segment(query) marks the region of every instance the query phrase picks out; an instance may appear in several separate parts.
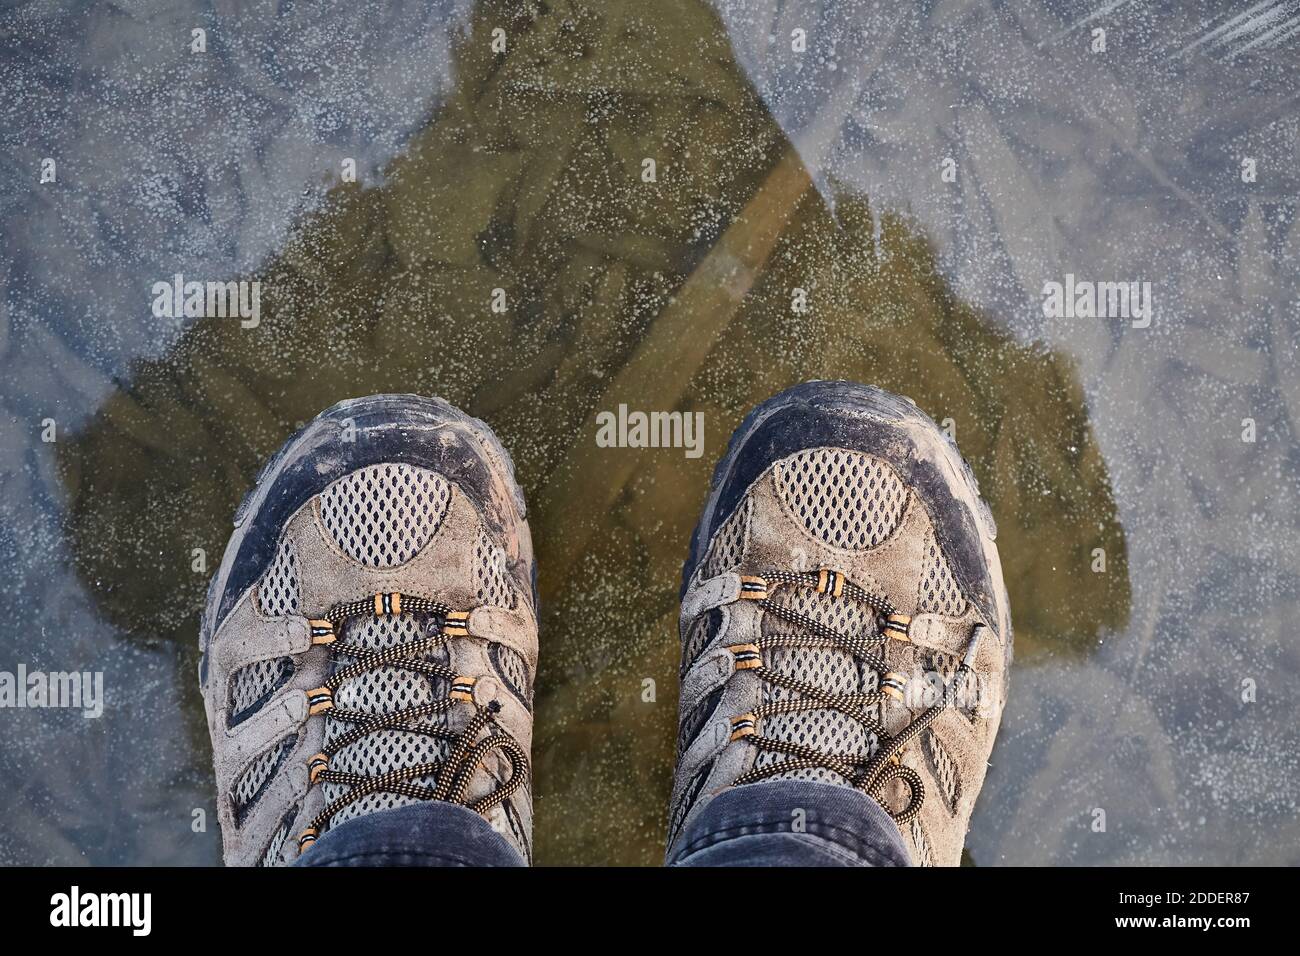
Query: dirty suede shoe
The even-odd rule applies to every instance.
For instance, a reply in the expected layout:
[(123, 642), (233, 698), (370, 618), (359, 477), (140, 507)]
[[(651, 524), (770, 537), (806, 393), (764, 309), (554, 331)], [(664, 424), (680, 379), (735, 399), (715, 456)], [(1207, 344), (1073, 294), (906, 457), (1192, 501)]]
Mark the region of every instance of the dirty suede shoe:
[(916, 865), (957, 865), (1004, 706), (1013, 637), (991, 515), (966, 464), (944, 433), (910, 401), (873, 388), (845, 382), (813, 382), (795, 387), (761, 404), (741, 423), (717, 469), (684, 572), (680, 629), (683, 645), (678, 759), (670, 808), (669, 856), (687, 824), (718, 792), (759, 781), (793, 779), (856, 787), (874, 797), (898, 824)]
[(481, 814), (527, 860), (531, 860), (531, 695), (537, 655), (535, 568), (524, 503), (509, 456), (486, 425), (441, 401), (406, 395), (382, 395), (340, 403), (310, 422), (269, 461), (235, 516), (235, 531), (211, 585), (203, 623), (200, 677), (213, 749), (225, 861), (232, 865), (292, 863), (329, 829), (357, 816), (424, 800), (454, 801)]

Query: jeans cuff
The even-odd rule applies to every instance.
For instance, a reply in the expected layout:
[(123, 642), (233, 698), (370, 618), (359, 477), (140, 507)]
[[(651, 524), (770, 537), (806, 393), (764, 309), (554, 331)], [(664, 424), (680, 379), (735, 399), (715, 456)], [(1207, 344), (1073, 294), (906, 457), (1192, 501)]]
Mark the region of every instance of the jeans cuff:
[(726, 790), (707, 804), (679, 837), (667, 860), (670, 865), (701, 866), (752, 866), (775, 865), (834, 866), (911, 866), (910, 856), (898, 826), (872, 797), (848, 787), (816, 782), (784, 780), (757, 782)]
[(516, 850), (479, 815), (462, 806), (441, 801), (425, 801), (378, 811), (348, 820), (328, 830), (294, 865), (304, 866), (525, 866), (525, 862)]

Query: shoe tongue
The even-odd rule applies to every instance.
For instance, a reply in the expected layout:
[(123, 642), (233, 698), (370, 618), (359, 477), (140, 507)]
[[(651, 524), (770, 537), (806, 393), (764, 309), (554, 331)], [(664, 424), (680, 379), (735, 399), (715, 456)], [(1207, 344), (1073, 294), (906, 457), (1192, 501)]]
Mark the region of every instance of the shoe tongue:
[[(445, 697), (449, 690), (445, 681), (400, 668), (380, 667), (344, 682), (335, 695), (336, 706), (344, 710), (355, 710), (377, 714), (389, 714), (426, 704)], [(405, 731), (385, 730), (368, 734), (334, 754), (330, 769), (370, 776), (445, 759), (451, 748), (447, 741)], [(368, 617), (348, 623), (342, 640), (376, 651), (424, 638), (426, 625), (414, 615), (404, 614), (388, 617)], [(361, 797), (334, 816), (331, 825), (379, 810), (417, 802), (414, 798), (383, 792)], [(353, 724), (326, 715), (326, 745), (351, 730)], [(348, 785), (325, 783), (322, 790), (328, 803), (349, 791)], [(447, 714), (435, 714), (420, 721), (420, 725), (446, 728)], [(446, 648), (437, 648), (423, 655), (426, 659), (446, 664), (449, 658)], [(437, 779), (427, 776), (410, 781), (419, 786), (435, 787)], [(353, 662), (353, 658), (339, 654), (335, 666), (339, 669)]]
[[(876, 688), (874, 671), (846, 651), (828, 648), (777, 648), (765, 652), (766, 666), (786, 676), (808, 683), (830, 693), (862, 693)], [(867, 754), (871, 743), (866, 729), (857, 721), (836, 710), (819, 709), (767, 716), (759, 729), (765, 737), (807, 745), (829, 754)], [(806, 588), (780, 588), (774, 594), (771, 600), (846, 635), (870, 636), (875, 634), (874, 610), (857, 602), (819, 593)], [(823, 768), (796, 770), (778, 774), (768, 779), (793, 779), (845, 784), (843, 776)], [(764, 615), (762, 629), (764, 636), (807, 636), (809, 631), (769, 613)], [(801, 697), (798, 693), (764, 683), (764, 704)], [(759, 769), (791, 759), (785, 754), (761, 750), (755, 762)], [(879, 708), (869, 708), (868, 712), (879, 718)]]
[[(377, 714), (390, 714), (447, 698), (450, 688), (448, 680), (386, 665), (345, 681), (334, 696), (337, 708)], [(386, 730), (370, 733), (332, 755), (330, 769), (370, 776), (417, 765), (445, 762), (454, 746), (449, 740), (398, 730)], [(376, 651), (419, 640), (438, 632), (435, 622), (408, 614), (391, 617), (368, 617), (345, 625), (342, 641)], [(421, 802), (413, 797), (379, 791), (352, 802), (332, 818), (330, 826), (380, 810)], [(505, 814), (492, 824), (525, 859), (531, 859), (531, 848), (520, 826), (516, 798), (510, 798), (497, 812)], [(326, 746), (353, 728), (351, 723), (331, 718), (327, 711), (325, 731)], [(411, 724), (447, 730), (452, 726), (447, 712), (431, 715)], [(446, 646), (437, 646), (421, 655), (422, 659), (448, 666), (451, 656)], [(326, 803), (339, 799), (351, 788), (347, 785), (322, 783)], [(413, 785), (431, 788), (438, 784), (434, 775), (410, 779)], [(334, 669), (342, 669), (356, 659), (337, 653)], [(478, 777), (470, 785), (470, 796), (475, 796)]]
[[(784, 587), (776, 590), (774, 600), (801, 615), (812, 619), (846, 636), (873, 637), (876, 633), (876, 611), (866, 604), (844, 597), (838, 597), (818, 592), (808, 587)], [(781, 625), (788, 629), (786, 633), (799, 631), (798, 626), (780, 620)]]

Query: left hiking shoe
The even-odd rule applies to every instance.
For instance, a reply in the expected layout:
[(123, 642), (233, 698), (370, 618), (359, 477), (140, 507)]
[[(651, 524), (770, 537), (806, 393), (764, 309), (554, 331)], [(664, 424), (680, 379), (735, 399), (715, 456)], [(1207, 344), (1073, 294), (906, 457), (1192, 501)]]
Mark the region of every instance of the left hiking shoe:
[(382, 395), (340, 403), (310, 422), (269, 461), (235, 517), (235, 530), (210, 589), (203, 621), (200, 677), (213, 747), (225, 860), (229, 865), (290, 864), (332, 827), (365, 814), (427, 799), (464, 805), (484, 817), (527, 861), (531, 860), (532, 805), (530, 788), (531, 700), (537, 655), (535, 568), (524, 502), (508, 455), (487, 426), (442, 401), (407, 395)]

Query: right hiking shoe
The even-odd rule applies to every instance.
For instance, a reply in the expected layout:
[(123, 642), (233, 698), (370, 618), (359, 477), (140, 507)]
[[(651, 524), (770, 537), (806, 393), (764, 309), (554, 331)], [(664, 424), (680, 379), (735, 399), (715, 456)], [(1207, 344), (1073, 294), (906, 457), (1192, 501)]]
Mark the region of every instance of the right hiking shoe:
[(975, 799), (981, 789), (1005, 700), (1013, 634), (992, 519), (967, 465), (942, 431), (910, 401), (878, 389), (845, 382), (812, 382), (789, 389), (753, 410), (738, 429), (717, 469), (684, 572), (680, 631), (683, 644), (678, 757), (670, 808), (669, 857), (687, 826), (711, 799), (726, 789), (771, 780), (804, 780), (856, 788), (875, 798), (899, 826), (916, 865), (958, 865)]

